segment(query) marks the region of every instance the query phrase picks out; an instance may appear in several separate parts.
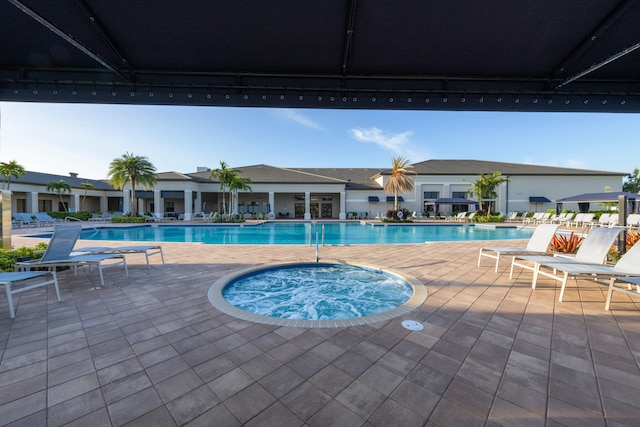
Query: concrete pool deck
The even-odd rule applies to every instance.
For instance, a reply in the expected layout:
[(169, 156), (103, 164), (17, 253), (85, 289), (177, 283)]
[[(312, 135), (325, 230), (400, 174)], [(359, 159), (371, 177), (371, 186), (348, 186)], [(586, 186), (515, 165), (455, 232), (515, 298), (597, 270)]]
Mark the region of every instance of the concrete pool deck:
[[(105, 286), (101, 288), (97, 271), (61, 272), (59, 278), (63, 302), (56, 303), (53, 290), (40, 288), (19, 295), (15, 320), (9, 319), (6, 298), (0, 298), (0, 425), (167, 425), (389, 426), (532, 425), (635, 425), (640, 417), (640, 300), (615, 293), (611, 311), (604, 311), (605, 287), (589, 281), (569, 284), (563, 304), (557, 301), (559, 289), (547, 278), (533, 292), (530, 272), (523, 272), (510, 281), (506, 259), (495, 274), (491, 261), (476, 267), (478, 249), (488, 242), (460, 242), (407, 245), (320, 247), (320, 259), (375, 265), (413, 276), (428, 288), (428, 299), (416, 309), (400, 317), (376, 323), (344, 328), (298, 328), (258, 324), (235, 318), (216, 310), (207, 299), (207, 290), (218, 279), (234, 271), (262, 264), (315, 260), (315, 246), (225, 246), (173, 243), (162, 244), (167, 264), (153, 260), (149, 271), (142, 255), (128, 256), (130, 278), (117, 269), (105, 270)], [(412, 332), (401, 327), (402, 319), (422, 322), (425, 329)], [(35, 245), (35, 240), (13, 235), (15, 247)], [(500, 246), (523, 246), (523, 240), (500, 241)], [(96, 242), (80, 241), (77, 246), (88, 246)], [(115, 247), (129, 243), (103, 242)]]

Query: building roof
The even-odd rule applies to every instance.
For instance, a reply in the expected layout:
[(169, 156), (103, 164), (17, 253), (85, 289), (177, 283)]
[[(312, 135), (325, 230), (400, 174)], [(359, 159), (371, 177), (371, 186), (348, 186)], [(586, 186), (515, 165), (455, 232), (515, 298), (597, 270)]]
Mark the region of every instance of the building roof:
[(99, 180), (83, 178), (79, 177), (75, 174), (71, 174), (67, 176), (30, 171), (26, 171), (26, 174), (18, 179), (11, 177), (11, 184), (28, 184), (45, 186), (52, 182), (57, 182), (62, 179), (73, 188), (84, 189), (82, 183), (89, 183), (93, 184), (96, 190), (108, 191), (109, 190), (114, 190), (113, 185), (107, 180)]
[(380, 186), (373, 178), (380, 172), (380, 168), (297, 168), (296, 170), (334, 178), (346, 183), (347, 189), (354, 190), (379, 190)]
[[(234, 168), (240, 170), (242, 176), (250, 179), (254, 183), (263, 183), (267, 184), (272, 183), (309, 184), (343, 184), (344, 181), (335, 177), (321, 175), (308, 170), (294, 169), (284, 168), (261, 164), (262, 165), (253, 165)], [(211, 171), (205, 171), (187, 174), (187, 176), (208, 180), (211, 182), (218, 182), (210, 179)]]
[[(524, 175), (528, 176), (533, 175), (559, 175), (572, 176), (579, 175), (592, 176), (597, 175), (624, 176), (628, 175), (628, 173), (569, 168), (562, 167), (546, 166), (518, 163), (511, 163), (477, 160), (443, 160), (435, 159), (413, 164), (415, 172), (419, 175), (474, 175), (492, 173), (499, 171), (503, 175)], [(389, 174), (391, 170), (384, 170), (382, 174)]]
[[(233, 168), (240, 170), (242, 176), (250, 179), (253, 184), (336, 184), (343, 185), (350, 190), (380, 190), (381, 186), (375, 180), (377, 176), (390, 174), (390, 169), (366, 168), (284, 168), (262, 164)], [(475, 175), (499, 171), (506, 176), (625, 176), (627, 173), (533, 165), (526, 164), (473, 160), (429, 160), (414, 164), (414, 170), (419, 176), (440, 175)], [(10, 183), (30, 184), (46, 186), (49, 182), (56, 182), (62, 179), (74, 188), (84, 189), (81, 183), (88, 182), (93, 184), (96, 190), (114, 190), (113, 185), (107, 180), (100, 180), (81, 178), (74, 175), (66, 176), (29, 171), (18, 180), (12, 178)], [(177, 181), (203, 183), (218, 183), (210, 178), (211, 169), (193, 173), (163, 172), (157, 174), (157, 181)]]

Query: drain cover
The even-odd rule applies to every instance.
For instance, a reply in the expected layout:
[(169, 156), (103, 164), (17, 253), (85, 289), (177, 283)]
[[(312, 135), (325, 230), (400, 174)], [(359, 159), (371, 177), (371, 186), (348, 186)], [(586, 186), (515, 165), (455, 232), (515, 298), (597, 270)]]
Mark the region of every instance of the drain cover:
[(403, 321), (402, 322), (402, 326), (407, 329), (415, 331), (422, 330), (424, 327), (421, 323), (413, 320), (405, 320)]

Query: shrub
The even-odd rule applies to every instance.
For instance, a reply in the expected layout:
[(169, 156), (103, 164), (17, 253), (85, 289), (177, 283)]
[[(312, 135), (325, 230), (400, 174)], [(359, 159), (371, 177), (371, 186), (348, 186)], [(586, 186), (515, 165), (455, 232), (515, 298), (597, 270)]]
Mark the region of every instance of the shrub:
[(0, 250), (0, 271), (7, 272), (13, 272), (15, 269), (15, 265), (18, 258), (23, 257), (28, 257), (32, 259), (37, 259), (41, 257), (42, 253), (36, 251), (44, 251), (47, 247), (47, 243), (39, 243), (33, 248), (24, 247), (13, 250)]
[(571, 232), (570, 236), (559, 234), (561, 235), (556, 234), (553, 238), (551, 244), (552, 249), (556, 252), (571, 254), (576, 253), (580, 244), (584, 240), (583, 237), (578, 236)]
[(492, 215), (488, 216), (486, 215), (480, 216), (476, 215), (473, 219), (475, 222), (482, 223), (501, 223), (505, 221), (505, 218), (500, 215)]
[[(381, 220), (384, 222), (412, 222), (410, 219), (411, 213), (405, 208), (397, 210), (391, 210), (387, 211), (387, 216)], [(401, 212), (401, 216), (397, 214)]]
[[(629, 231), (627, 235), (625, 247), (628, 252), (640, 239), (640, 232)], [(613, 245), (608, 254), (608, 261), (615, 262), (621, 257), (620, 253), (618, 249), (617, 245)]]
[(236, 215), (232, 215), (227, 218), (219, 217), (213, 222), (217, 223), (241, 223), (245, 222), (244, 216), (237, 214)]
[(117, 217), (112, 217), (110, 221), (113, 223), (145, 223), (147, 219), (143, 217), (133, 216), (115, 216)]
[(91, 212), (75, 212), (55, 211), (51, 211), (47, 212), (50, 216), (56, 219), (63, 219), (63, 220), (67, 217), (71, 217), (84, 221), (86, 221), (93, 216)]

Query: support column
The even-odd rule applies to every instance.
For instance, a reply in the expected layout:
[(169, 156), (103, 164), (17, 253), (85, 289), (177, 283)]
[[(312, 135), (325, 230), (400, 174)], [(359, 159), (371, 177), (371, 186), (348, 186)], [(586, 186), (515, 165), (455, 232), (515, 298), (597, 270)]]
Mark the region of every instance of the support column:
[[(305, 192), (305, 209), (304, 218), (305, 220), (309, 220), (311, 219), (310, 208), (310, 192)], [(294, 217), (295, 215), (295, 209), (294, 211)]]
[(268, 219), (275, 219), (275, 214), (274, 210), (275, 202), (275, 193), (273, 192), (269, 192), (268, 195), (269, 212), (267, 214)]
[(38, 192), (27, 192), (26, 195), (26, 211), (29, 213), (33, 213), (38, 212)]
[(185, 205), (184, 214), (184, 219), (187, 220), (191, 220), (192, 218), (193, 193), (193, 191), (191, 190), (185, 190), (184, 193), (184, 207)]
[(131, 203), (131, 197), (130, 190), (123, 190), (123, 212), (126, 213), (133, 213)]
[(165, 216), (164, 215), (164, 206), (162, 205), (161, 190), (154, 190), (154, 213), (158, 214), (161, 217)]
[(69, 206), (68, 208), (69, 212), (77, 212), (79, 211), (80, 201), (80, 195), (78, 194), (70, 194), (69, 199)]
[(339, 202), (340, 206), (339, 219), (343, 220), (346, 219), (346, 192), (342, 191), (344, 192), (340, 192), (340, 197)]
[(203, 211), (202, 206), (202, 192), (198, 191), (195, 196), (194, 201), (194, 208), (192, 214), (199, 213)]
[(101, 196), (100, 199), (100, 211), (103, 212), (104, 212), (108, 211), (108, 197), (106, 196)]

